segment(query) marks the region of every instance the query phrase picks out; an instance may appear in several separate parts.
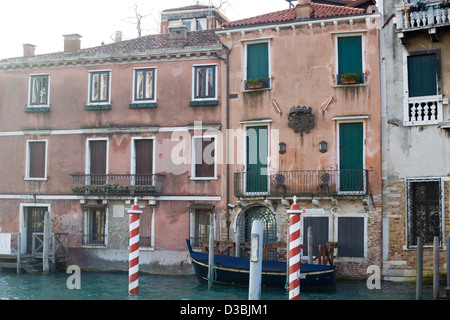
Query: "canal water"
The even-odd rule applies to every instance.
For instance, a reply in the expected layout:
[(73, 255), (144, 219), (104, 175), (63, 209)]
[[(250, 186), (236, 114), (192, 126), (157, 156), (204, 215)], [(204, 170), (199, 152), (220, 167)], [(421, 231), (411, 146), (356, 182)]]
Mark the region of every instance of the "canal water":
[[(23, 274), (0, 272), (0, 300), (127, 300), (131, 299), (144, 300), (248, 300), (248, 289), (228, 286), (216, 285), (209, 289), (207, 284), (199, 283), (195, 276), (167, 276), (140, 274), (139, 279), (139, 293), (136, 297), (128, 295), (128, 273), (108, 273), (80, 272), (80, 289), (68, 289), (67, 281), (71, 275), (59, 270), (48, 275), (23, 273)], [(415, 300), (415, 283), (383, 281), (381, 283), (381, 289), (368, 289), (365, 281), (343, 281), (337, 281), (337, 290), (324, 292), (301, 292), (301, 300)], [(288, 292), (284, 290), (262, 289), (261, 300), (288, 300)], [(433, 300), (433, 291), (432, 284), (425, 282), (423, 288), (423, 300)], [(441, 295), (443, 295), (443, 285), (441, 285)], [(69, 284), (75, 283), (69, 280)]]

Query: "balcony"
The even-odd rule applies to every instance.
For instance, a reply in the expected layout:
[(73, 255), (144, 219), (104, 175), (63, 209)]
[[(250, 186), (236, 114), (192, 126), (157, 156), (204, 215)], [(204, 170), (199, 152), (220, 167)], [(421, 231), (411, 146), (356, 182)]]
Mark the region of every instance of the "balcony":
[(162, 181), (164, 176), (157, 174), (149, 175), (127, 174), (108, 174), (104, 175), (76, 174), (72, 174), (73, 183), (71, 187), (73, 193), (82, 196), (121, 196), (126, 197), (133, 196), (158, 196), (162, 194), (163, 190)]
[(367, 195), (368, 177), (367, 170), (363, 169), (356, 169), (354, 170), (314, 170), (292, 171), (284, 171), (270, 172), (266, 175), (262, 175), (258, 172), (236, 172), (234, 175), (234, 188), (236, 197), (269, 196), (273, 197), (280, 196), (325, 196), (348, 195)]
[(449, 7), (440, 3), (446, 3), (439, 1), (427, 1), (423, 2), (419, 1), (414, 3), (396, 6), (396, 30), (399, 34), (399, 37), (405, 45), (407, 42), (404, 32), (420, 30), (427, 30), (430, 36), (432, 41), (438, 41), (437, 37), (436, 28), (439, 27), (450, 26), (450, 7)]
[(442, 95), (437, 95), (435, 96), (430, 96), (416, 97), (404, 98), (407, 100), (404, 106), (404, 112), (405, 116), (404, 125), (406, 126), (429, 125), (437, 125), (443, 121), (443, 100)]

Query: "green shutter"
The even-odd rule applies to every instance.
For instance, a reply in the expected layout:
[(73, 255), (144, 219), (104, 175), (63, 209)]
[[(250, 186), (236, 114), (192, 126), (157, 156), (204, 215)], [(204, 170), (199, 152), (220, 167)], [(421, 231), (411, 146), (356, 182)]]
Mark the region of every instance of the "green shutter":
[(339, 158), (340, 180), (340, 191), (362, 191), (364, 187), (363, 184), (363, 122), (356, 122), (354, 123), (341, 123), (339, 127), (339, 149), (340, 154)]
[(258, 43), (256, 44), (251, 44), (247, 45), (247, 79), (258, 79), (256, 78), (269, 79), (269, 70), (268, 47), (268, 43)]
[(349, 37), (338, 37), (338, 70), (340, 75), (348, 73), (355, 73), (359, 74), (359, 75), (363, 73), (362, 62), (362, 36), (351, 36)]
[(437, 94), (437, 89), (436, 54), (427, 54), (425, 55), (417, 55), (408, 57), (408, 79), (409, 97), (413, 97), (435, 95)]
[(267, 126), (252, 126), (247, 128), (246, 132), (247, 144), (247, 157), (246, 161), (247, 165), (246, 171), (246, 192), (268, 192), (267, 175), (268, 143), (268, 130)]

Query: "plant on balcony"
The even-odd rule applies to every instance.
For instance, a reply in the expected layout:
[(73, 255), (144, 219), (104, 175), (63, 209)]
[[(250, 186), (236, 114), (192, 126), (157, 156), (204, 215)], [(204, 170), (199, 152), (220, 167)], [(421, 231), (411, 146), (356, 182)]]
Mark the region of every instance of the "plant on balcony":
[(360, 76), (356, 73), (348, 73), (340, 75), (340, 83), (343, 84), (355, 84), (360, 82)]
[(246, 82), (247, 89), (259, 89), (263, 87), (263, 79), (261, 78), (258, 78), (254, 79), (248, 79)]
[(421, 1), (419, 1), (415, 3), (411, 6), (410, 7), (410, 11), (412, 12), (425, 10), (427, 5), (425, 5), (427, 4)]
[(450, 0), (445, 0), (443, 1), (439, 4), (440, 8), (445, 8), (450, 7)]

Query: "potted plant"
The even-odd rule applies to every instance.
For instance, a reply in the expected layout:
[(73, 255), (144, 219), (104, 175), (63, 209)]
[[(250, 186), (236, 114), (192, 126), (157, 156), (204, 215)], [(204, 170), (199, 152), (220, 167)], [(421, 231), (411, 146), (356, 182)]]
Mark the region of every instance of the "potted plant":
[(348, 73), (340, 75), (340, 84), (355, 84), (360, 82), (360, 76), (356, 73)]
[(450, 7), (450, 0), (444, 0), (439, 4), (440, 8), (445, 8)]
[(422, 2), (423, 1), (419, 1), (415, 3), (411, 6), (410, 7), (410, 11), (412, 12), (417, 11), (421, 11), (426, 9), (426, 3)]
[(248, 79), (246, 82), (247, 89), (259, 89), (263, 87), (263, 79), (261, 78), (258, 78), (254, 79)]

